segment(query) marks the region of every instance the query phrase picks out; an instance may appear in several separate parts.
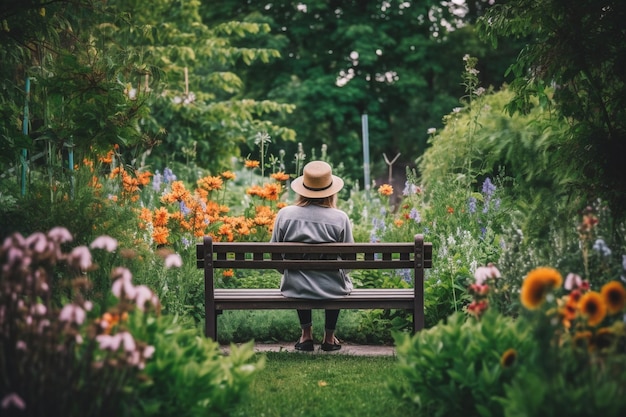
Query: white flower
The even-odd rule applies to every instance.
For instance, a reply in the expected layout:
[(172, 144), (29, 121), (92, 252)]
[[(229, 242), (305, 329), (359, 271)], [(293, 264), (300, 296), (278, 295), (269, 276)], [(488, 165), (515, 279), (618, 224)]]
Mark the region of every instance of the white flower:
[(85, 311), (81, 307), (74, 304), (69, 304), (64, 306), (58, 318), (62, 321), (71, 322), (81, 325), (85, 321), (86, 315)]
[(108, 252), (112, 252), (116, 250), (118, 244), (117, 240), (109, 236), (104, 235), (96, 238), (90, 245), (90, 249), (100, 249), (105, 250)]
[(427, 130), (427, 134), (432, 135), (430, 134), (435, 134), (436, 132), (436, 128), (430, 128)]
[(169, 268), (176, 267), (181, 267), (182, 265), (182, 259), (180, 255), (176, 253), (168, 255), (165, 259), (165, 267), (169, 269)]

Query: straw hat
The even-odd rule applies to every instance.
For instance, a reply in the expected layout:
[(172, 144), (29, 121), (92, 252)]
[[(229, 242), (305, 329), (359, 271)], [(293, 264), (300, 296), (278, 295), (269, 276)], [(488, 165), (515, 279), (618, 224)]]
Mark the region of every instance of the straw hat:
[(292, 181), (291, 188), (300, 195), (307, 198), (323, 198), (331, 196), (337, 193), (343, 188), (344, 182), (341, 178), (332, 174), (332, 168), (328, 163), (321, 161), (312, 161), (305, 165), (303, 171), (303, 175)]

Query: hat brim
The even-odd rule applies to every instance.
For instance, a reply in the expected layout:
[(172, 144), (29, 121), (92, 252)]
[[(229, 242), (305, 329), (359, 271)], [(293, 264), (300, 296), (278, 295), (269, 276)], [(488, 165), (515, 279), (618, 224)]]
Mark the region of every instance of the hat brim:
[(305, 188), (303, 184), (303, 175), (297, 178), (291, 182), (291, 187), (293, 191), (302, 196), (308, 198), (323, 198), (331, 196), (337, 193), (342, 189), (344, 185), (344, 181), (338, 176), (332, 175), (333, 180), (331, 186), (325, 189), (316, 191)]

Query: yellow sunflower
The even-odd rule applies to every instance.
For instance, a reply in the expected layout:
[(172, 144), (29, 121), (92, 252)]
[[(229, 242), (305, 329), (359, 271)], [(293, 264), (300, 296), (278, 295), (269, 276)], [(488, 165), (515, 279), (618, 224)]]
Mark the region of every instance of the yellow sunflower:
[(611, 281), (603, 286), (601, 290), (601, 294), (604, 299), (607, 309), (607, 313), (611, 315), (615, 314), (623, 310), (626, 304), (626, 291), (620, 282), (616, 281)]
[(613, 345), (616, 339), (616, 336), (612, 329), (607, 327), (604, 327), (597, 330), (593, 338), (594, 347), (600, 350), (604, 349), (609, 348)]
[(503, 368), (507, 368), (511, 367), (515, 363), (517, 356), (517, 352), (514, 348), (510, 348), (503, 353), (500, 360), (500, 363)]
[(605, 317), (607, 312), (607, 308), (604, 302), (604, 300), (601, 294), (595, 291), (589, 291), (581, 297), (578, 306), (580, 311), (587, 319), (588, 324), (591, 326), (595, 326), (602, 322)]
[(580, 348), (588, 348), (591, 342), (592, 336), (593, 336), (592, 332), (588, 330), (583, 330), (585, 331), (580, 331), (575, 333), (573, 337), (573, 343), (575, 347)]
[(522, 285), (521, 292), (521, 302), (526, 308), (531, 310), (536, 309), (542, 304), (545, 299), (546, 294), (551, 290), (560, 286), (563, 280), (561, 275), (556, 269), (548, 267), (539, 267), (529, 272)]

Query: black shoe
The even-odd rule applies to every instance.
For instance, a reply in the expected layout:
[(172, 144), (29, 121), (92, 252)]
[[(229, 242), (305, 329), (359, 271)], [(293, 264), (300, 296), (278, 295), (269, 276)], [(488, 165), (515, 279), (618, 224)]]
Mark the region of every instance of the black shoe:
[(321, 348), (324, 351), (336, 351), (341, 349), (341, 345), (334, 343), (322, 343)]
[(301, 351), (313, 351), (314, 349), (314, 344), (313, 340), (309, 339), (302, 342), (298, 341), (294, 346), (296, 350)]

